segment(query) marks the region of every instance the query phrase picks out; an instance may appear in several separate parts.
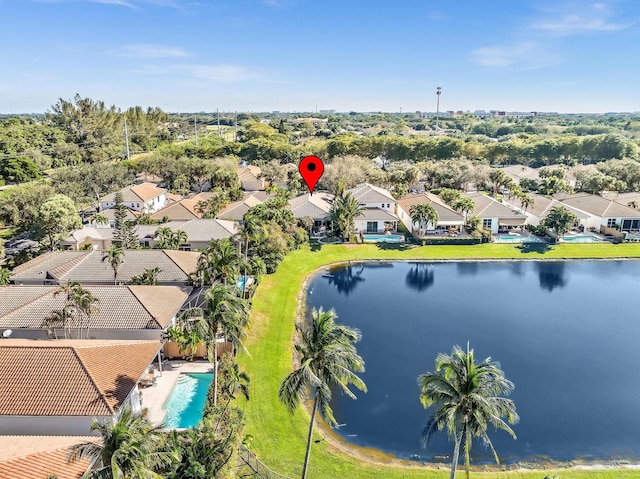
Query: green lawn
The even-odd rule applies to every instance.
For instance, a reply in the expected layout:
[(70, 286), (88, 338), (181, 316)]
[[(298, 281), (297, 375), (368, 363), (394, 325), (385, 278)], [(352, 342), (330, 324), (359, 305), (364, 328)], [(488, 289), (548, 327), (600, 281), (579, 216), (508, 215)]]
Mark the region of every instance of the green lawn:
[[(368, 245), (318, 245), (290, 253), (276, 273), (265, 277), (257, 290), (253, 300), (252, 321), (247, 345), (250, 355), (242, 354), (239, 359), (241, 366), (251, 377), (251, 399), (245, 406), (248, 423), (247, 432), (254, 438), (250, 447), (264, 463), (276, 471), (294, 478), (301, 474), (309, 416), (305, 411), (299, 410), (292, 417), (278, 401), (278, 390), (280, 382), (292, 369), (294, 321), (298, 309), (305, 297), (301, 290), (305, 276), (323, 265), (340, 261), (374, 259), (514, 259), (601, 258), (640, 258), (640, 244), (589, 244), (552, 246), (544, 250), (524, 251), (513, 245), (493, 244), (466, 246), (387, 247)], [(327, 441), (313, 443), (308, 478), (315, 478), (443, 478), (448, 477), (448, 471), (419, 467), (374, 463), (360, 460), (352, 455), (341, 452)], [(569, 478), (640, 477), (640, 470), (562, 470), (557, 472), (559, 479)], [(526, 478), (542, 478), (550, 471), (518, 472), (477, 472), (473, 477)], [(378, 459), (390, 463), (392, 458), (378, 454)], [(321, 440), (324, 433), (316, 432), (315, 439)], [(361, 451), (365, 453), (377, 454), (375, 451)]]

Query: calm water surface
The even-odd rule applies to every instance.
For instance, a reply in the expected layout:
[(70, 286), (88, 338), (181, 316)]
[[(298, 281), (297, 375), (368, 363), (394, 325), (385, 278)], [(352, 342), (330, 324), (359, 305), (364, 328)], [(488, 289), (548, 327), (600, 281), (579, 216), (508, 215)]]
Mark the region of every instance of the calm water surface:
[[(425, 449), (421, 444), (421, 433), (429, 415), (419, 402), (418, 374), (434, 370), (435, 355), (470, 342), (478, 361), (490, 356), (501, 363), (503, 371), (517, 387), (510, 397), (515, 401), (521, 420), (514, 428), (519, 438), (515, 440), (502, 431), (489, 432), (503, 463), (547, 457), (557, 460), (585, 459), (640, 459), (640, 318), (637, 311), (640, 298), (640, 262), (607, 261), (595, 262), (395, 263), (358, 265), (322, 272), (311, 281), (307, 297), (309, 307), (335, 308), (341, 323), (361, 329), (363, 337), (357, 348), (365, 360), (367, 371), (362, 376), (368, 387), (368, 393), (357, 392), (358, 400), (337, 394), (333, 406), (341, 435), (358, 445), (380, 449), (402, 457), (433, 461), (444, 460), (453, 450), (444, 432), (437, 434)], [(482, 444), (473, 444), (473, 462), (491, 462), (491, 455)]]

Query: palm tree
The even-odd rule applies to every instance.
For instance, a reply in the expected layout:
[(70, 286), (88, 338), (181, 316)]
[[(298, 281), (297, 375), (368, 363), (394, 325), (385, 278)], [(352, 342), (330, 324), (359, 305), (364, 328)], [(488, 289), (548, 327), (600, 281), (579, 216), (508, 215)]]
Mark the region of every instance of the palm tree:
[(6, 285), (9, 284), (9, 283), (11, 277), (11, 273), (8, 269), (4, 267), (0, 267), (0, 286)]
[(41, 327), (47, 328), (49, 338), (58, 339), (56, 331), (57, 328), (62, 328), (65, 339), (67, 338), (67, 329), (73, 316), (70, 306), (65, 306), (60, 310), (52, 311), (49, 316), (45, 317), (42, 322)]
[(577, 217), (563, 206), (557, 206), (552, 208), (545, 218), (541, 221), (541, 225), (554, 231), (559, 239), (570, 230), (572, 226), (576, 221)]
[(158, 285), (158, 276), (163, 270), (158, 267), (145, 269), (141, 275), (133, 276), (128, 284), (137, 285)]
[(236, 348), (240, 347), (244, 348), (243, 341), (245, 337), (249, 319), (248, 314), (249, 310), (247, 302), (236, 294), (235, 285), (227, 285), (218, 283), (206, 291), (205, 295), (207, 308), (200, 324), (200, 331), (207, 344), (207, 353), (209, 361), (214, 364), (214, 404), (217, 404), (218, 362), (218, 337), (222, 336)]
[(99, 440), (95, 442), (87, 442), (74, 446), (68, 458), (70, 462), (85, 458), (91, 461), (98, 461), (98, 467), (85, 474), (83, 478), (89, 479), (162, 478), (154, 471), (158, 468), (180, 460), (177, 453), (162, 450), (163, 438), (157, 427), (152, 426), (140, 413), (135, 413), (128, 407), (123, 407), (111, 418), (104, 420), (94, 420), (91, 424), (91, 431), (99, 432)]
[(354, 219), (363, 212), (366, 208), (362, 205), (348, 192), (343, 192), (335, 196), (334, 201), (329, 212), (328, 218), (334, 225), (337, 230), (337, 233), (346, 243), (352, 235), (354, 230)]
[(225, 368), (225, 357), (223, 357), (223, 375), (224, 383), (221, 387), (221, 395), (228, 398), (223, 410), (216, 424), (216, 431), (221, 423), (232, 400), (236, 398), (236, 393), (241, 393), (247, 401), (250, 398), (249, 393), (250, 378), (247, 374), (239, 369), (239, 365), (235, 362), (227, 362)]
[(89, 339), (89, 334), (91, 315), (99, 310), (93, 305), (100, 301), (88, 291), (80, 286), (75, 292), (73, 298), (73, 302), (81, 316), (78, 327), (79, 335), (79, 339), (82, 339), (82, 331), (83, 323), (86, 323), (86, 338)]
[(505, 376), (498, 363), (488, 358), (478, 364), (468, 343), (466, 353), (458, 346), (454, 346), (451, 355), (439, 353), (435, 363), (435, 372), (428, 372), (419, 376), (418, 381), (421, 390), (420, 399), (426, 410), (433, 405), (436, 409), (423, 430), (423, 438), (427, 443), (432, 433), (445, 429), (455, 444), (450, 478), (454, 479), (461, 447), (464, 443), (466, 474), (468, 479), (470, 464), (470, 452), (473, 438), (480, 438), (491, 450), (498, 465), (499, 458), (487, 433), (488, 425), (507, 431), (515, 440), (516, 435), (504, 418), (512, 425), (519, 420), (514, 402), (501, 396), (508, 395), (515, 387)]
[(426, 203), (422, 204), (415, 204), (410, 207), (410, 215), (413, 223), (418, 223), (419, 227), (419, 235), (423, 237), (422, 233), (423, 225), (425, 231), (426, 231), (430, 222), (435, 230), (437, 226), (438, 218), (438, 214), (434, 207)]
[(242, 297), (245, 297), (247, 279), (246, 281), (247, 269), (249, 266), (248, 253), (250, 241), (259, 242), (265, 234), (264, 224), (254, 215), (246, 215), (243, 219), (243, 224), (237, 233), (239, 238), (244, 245), (244, 256), (243, 279), (243, 286)]
[(639, 205), (637, 201), (635, 200), (631, 201), (626, 205), (629, 207), (637, 210), (639, 209)]
[(229, 281), (235, 281), (238, 277), (240, 271), (244, 264), (244, 261), (231, 239), (227, 238), (220, 240), (211, 240), (208, 245), (206, 250), (200, 255), (194, 281), (195, 285), (210, 285), (217, 281), (222, 281), (225, 285)]
[(529, 207), (533, 207), (535, 205), (535, 201), (532, 197), (528, 195), (523, 193), (519, 198), (520, 203), (525, 213)]
[(96, 225), (107, 225), (110, 223), (109, 222), (108, 218), (104, 215), (100, 213), (95, 213), (90, 216), (90, 223), (92, 223)]
[(160, 227), (155, 231), (154, 236), (157, 240), (156, 247), (160, 249), (173, 249), (170, 247), (172, 241), (173, 231), (168, 227)]
[(111, 246), (109, 249), (104, 251), (102, 255), (102, 262), (107, 261), (111, 266), (114, 272), (114, 285), (118, 284), (117, 283), (117, 274), (120, 267), (124, 261), (124, 250), (116, 246)]
[(512, 181), (510, 177), (506, 173), (503, 169), (495, 168), (490, 171), (489, 176), (490, 183), (492, 188), (492, 196), (495, 198), (499, 192), (502, 187), (508, 187)]
[(356, 329), (334, 323), (337, 316), (334, 310), (326, 311), (321, 309), (312, 311), (311, 323), (307, 327), (295, 326), (300, 335), (300, 341), (294, 346), (300, 357), (300, 366), (284, 379), (279, 390), (279, 400), (293, 413), (310, 389), (314, 400), (312, 410), (302, 475), (302, 479), (306, 479), (316, 412), (319, 406), (322, 415), (332, 427), (337, 424), (330, 406), (333, 389), (337, 389), (354, 399), (357, 398), (348, 386), (353, 385), (358, 389), (366, 392), (366, 385), (355, 373), (364, 371), (364, 361), (357, 353), (355, 345), (361, 338), (360, 332)]
[(468, 217), (469, 213), (473, 212), (475, 208), (475, 204), (474, 204), (473, 200), (467, 197), (461, 197), (454, 203), (453, 208), (456, 212), (463, 214), (465, 219), (465, 224), (469, 223), (468, 222)]
[(175, 230), (171, 236), (171, 243), (172, 249), (179, 249), (181, 245), (188, 243), (188, 235), (186, 231), (180, 230)]

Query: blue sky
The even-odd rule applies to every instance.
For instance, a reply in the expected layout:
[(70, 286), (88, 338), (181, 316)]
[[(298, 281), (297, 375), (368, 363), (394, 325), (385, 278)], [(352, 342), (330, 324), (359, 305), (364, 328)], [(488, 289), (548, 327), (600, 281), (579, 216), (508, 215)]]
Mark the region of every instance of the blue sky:
[(441, 110), (496, 109), (526, 111), (591, 112), (640, 111), (640, 60), (640, 3), (636, 0), (571, 1), (559, 0), (455, 0), (437, 2), (430, 0), (141, 0), (0, 0), (0, 113), (43, 112), (60, 98), (70, 99), (77, 93), (123, 108), (133, 105), (158, 106), (167, 111), (313, 111), (317, 108), (344, 111), (436, 111), (436, 86), (442, 86)]

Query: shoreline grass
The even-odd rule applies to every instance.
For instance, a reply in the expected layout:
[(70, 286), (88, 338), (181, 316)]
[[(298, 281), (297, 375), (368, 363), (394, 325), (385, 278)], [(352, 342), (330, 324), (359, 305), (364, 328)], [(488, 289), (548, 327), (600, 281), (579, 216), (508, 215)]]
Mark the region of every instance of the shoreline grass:
[[(640, 259), (640, 244), (607, 244), (553, 245), (540, 250), (500, 244), (490, 244), (467, 246), (431, 246), (419, 247), (366, 244), (362, 245), (314, 245), (290, 253), (274, 274), (265, 277), (255, 293), (251, 317), (251, 325), (246, 343), (251, 355), (241, 354), (238, 359), (241, 367), (251, 378), (251, 400), (244, 405), (248, 422), (246, 432), (254, 437), (250, 447), (262, 461), (275, 471), (293, 478), (301, 474), (309, 417), (301, 408), (293, 416), (278, 402), (278, 390), (281, 380), (292, 370), (294, 325), (299, 306), (303, 305), (305, 294), (302, 287), (305, 280), (310, 274), (327, 264), (358, 260), (487, 260), (522, 259), (526, 260), (575, 259)], [(309, 479), (341, 477), (352, 479), (382, 477), (391, 479), (408, 478), (448, 478), (448, 465), (440, 465), (439, 471), (435, 465), (402, 465), (390, 456), (380, 453), (376, 458), (379, 462), (364, 461), (354, 455), (343, 452), (330, 441), (325, 441), (326, 432), (316, 430), (313, 438), (321, 442), (313, 444), (308, 475)], [(524, 478), (542, 478), (546, 475), (558, 474), (559, 479), (603, 478), (607, 477), (640, 478), (640, 470), (620, 468), (610, 469), (554, 469), (551, 464), (548, 469), (531, 471), (519, 470), (500, 471), (501, 467), (489, 472), (475, 472), (475, 477)], [(359, 450), (365, 454), (376, 456), (375, 452)]]

